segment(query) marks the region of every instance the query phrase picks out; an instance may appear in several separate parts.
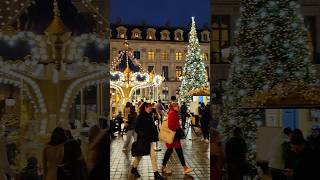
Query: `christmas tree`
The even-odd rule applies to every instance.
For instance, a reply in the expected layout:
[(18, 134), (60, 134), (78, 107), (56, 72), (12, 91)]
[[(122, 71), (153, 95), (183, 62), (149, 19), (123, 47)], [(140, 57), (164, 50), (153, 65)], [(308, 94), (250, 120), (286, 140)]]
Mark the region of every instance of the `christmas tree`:
[(192, 99), (191, 100), (192, 97), (187, 94), (189, 92), (194, 89), (196, 89), (208, 87), (208, 80), (206, 71), (204, 63), (203, 63), (201, 54), (199, 41), (197, 36), (195, 20), (193, 16), (192, 18), (192, 23), (191, 30), (189, 34), (189, 38), (188, 51), (186, 57), (186, 62), (184, 67), (183, 68), (182, 76), (181, 78), (182, 82), (180, 87), (179, 96), (179, 101), (181, 102), (185, 102), (189, 103)]
[(257, 124), (263, 121), (264, 113), (262, 110), (253, 109), (247, 110), (239, 108), (242, 97), (252, 96), (257, 90), (267, 91), (276, 85), (285, 82), (310, 83), (314, 81), (314, 77), (315, 70), (310, 61), (310, 55), (307, 44), (307, 30), (304, 25), (304, 20), (300, 11), (300, 6), (296, 0), (241, 0), (240, 17), (237, 23), (237, 29), (235, 33), (236, 38), (234, 47), (232, 49), (232, 56), (233, 60), (231, 66), (230, 76), (227, 82), (227, 91), (224, 97), (224, 105), (220, 128), (226, 137), (232, 136), (232, 129), (236, 126), (241, 127), (244, 133), (244, 137), (248, 146), (248, 158), (253, 165), (255, 161), (256, 143), (256, 136)]

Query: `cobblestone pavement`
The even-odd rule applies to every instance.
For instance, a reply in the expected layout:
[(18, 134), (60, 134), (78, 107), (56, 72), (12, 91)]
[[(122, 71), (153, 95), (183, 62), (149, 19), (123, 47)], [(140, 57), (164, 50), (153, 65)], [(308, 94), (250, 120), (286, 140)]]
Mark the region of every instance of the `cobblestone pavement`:
[[(191, 167), (194, 171), (188, 175), (183, 175), (183, 169), (177, 156), (175, 150), (173, 153), (173, 157), (167, 165), (174, 171), (171, 175), (166, 176), (168, 180), (175, 179), (175, 180), (182, 179), (209, 180), (210, 176), (210, 163), (209, 156), (210, 158), (209, 144), (200, 141), (201, 137), (199, 137), (189, 132), (188, 137), (184, 140), (182, 145), (187, 166)], [(134, 179), (129, 172), (133, 159), (130, 152), (126, 153), (122, 151), (123, 142), (126, 137), (125, 135), (114, 139), (111, 144), (111, 151), (110, 178), (115, 180), (122, 179)], [(142, 180), (154, 179), (152, 169), (151, 162), (149, 156), (144, 156), (139, 165), (138, 169)], [(164, 142), (158, 142), (158, 148), (162, 150), (157, 152), (158, 163), (159, 173), (162, 166), (161, 165), (164, 155), (166, 148)]]

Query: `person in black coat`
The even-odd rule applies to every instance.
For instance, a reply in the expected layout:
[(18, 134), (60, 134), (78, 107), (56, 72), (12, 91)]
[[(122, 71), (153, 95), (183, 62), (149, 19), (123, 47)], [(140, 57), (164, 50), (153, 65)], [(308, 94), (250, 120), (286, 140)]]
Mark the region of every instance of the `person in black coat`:
[[(157, 159), (155, 151), (155, 147), (153, 143), (158, 141), (158, 133), (157, 128), (153, 120), (152, 113), (152, 108), (153, 108), (152, 104), (146, 102), (141, 105), (138, 117), (137, 118), (135, 130), (138, 136), (137, 141), (142, 140), (146, 141), (146, 143), (150, 143), (150, 157), (154, 175), (155, 180), (160, 180), (165, 179), (158, 173)], [(131, 170), (131, 174), (136, 178), (140, 177), (140, 175), (137, 169), (139, 163), (142, 158), (141, 156), (137, 156), (134, 160), (132, 169)]]
[(226, 153), (226, 160), (227, 168), (228, 180), (243, 180), (243, 169), (245, 165), (246, 161), (247, 146), (245, 141), (242, 137), (242, 131), (240, 127), (235, 127), (233, 131), (233, 137), (230, 138), (226, 143), (225, 151)]
[(199, 113), (200, 115), (200, 120), (201, 128), (203, 135), (203, 140), (207, 143), (209, 143), (209, 124), (211, 116), (210, 115), (210, 108), (209, 110), (208, 106), (204, 105), (204, 103), (201, 103), (201, 109)]
[(285, 169), (283, 173), (287, 176), (293, 178), (291, 179), (295, 180), (319, 179), (319, 171), (320, 169), (318, 165), (320, 159), (319, 158), (319, 154), (317, 153), (308, 146), (305, 140), (300, 136), (293, 136), (291, 142), (290, 140), (291, 145), (291, 149), (296, 153), (297, 157), (296, 156), (297, 160), (296, 166), (292, 169)]

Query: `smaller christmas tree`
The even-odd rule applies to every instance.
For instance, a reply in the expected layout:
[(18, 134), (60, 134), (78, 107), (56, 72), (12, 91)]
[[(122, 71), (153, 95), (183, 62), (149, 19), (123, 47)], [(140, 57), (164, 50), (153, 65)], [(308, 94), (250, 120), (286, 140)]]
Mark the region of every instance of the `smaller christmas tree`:
[(204, 88), (208, 87), (208, 79), (204, 63), (203, 64), (201, 53), (199, 41), (197, 35), (196, 26), (195, 21), (193, 16), (192, 18), (192, 23), (191, 30), (189, 34), (189, 38), (188, 51), (186, 57), (186, 62), (184, 67), (183, 70), (181, 79), (182, 81), (180, 88), (179, 95), (179, 101), (181, 102), (185, 102), (189, 103), (190, 102), (192, 97), (187, 94), (189, 92), (194, 89)]

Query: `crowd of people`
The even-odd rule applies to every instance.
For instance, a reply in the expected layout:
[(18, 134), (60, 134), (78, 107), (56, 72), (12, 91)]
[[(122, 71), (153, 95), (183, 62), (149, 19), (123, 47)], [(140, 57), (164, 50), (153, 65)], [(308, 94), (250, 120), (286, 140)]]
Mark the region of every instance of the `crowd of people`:
[(258, 169), (262, 169), (258, 173), (246, 160), (248, 148), (242, 134), (242, 130), (238, 127), (234, 127), (232, 137), (223, 142), (221, 137), (218, 131), (211, 129), (211, 148), (210, 146), (211, 154), (211, 179), (216, 180), (222, 180), (224, 177), (229, 180), (243, 180), (245, 175), (249, 173), (253, 170), (265, 179), (294, 180), (311, 180), (316, 179), (319, 168), (318, 163), (320, 160), (320, 128), (316, 126), (312, 128), (311, 134), (306, 138), (304, 138), (302, 131), (299, 129), (284, 128), (283, 133), (286, 137), (281, 145), (282, 153), (282, 159), (284, 163), (283, 169), (272, 169), (264, 162), (257, 162)]
[(6, 135), (0, 132), (0, 180), (9, 180), (13, 178), (20, 180), (87, 180), (108, 179), (109, 175), (108, 171), (109, 167), (108, 163), (109, 163), (108, 151), (109, 151), (110, 138), (108, 129), (100, 128), (100, 125), (96, 125), (91, 127), (88, 133), (88, 144), (84, 145), (87, 147), (85, 152), (82, 150), (84, 146), (80, 140), (73, 137), (71, 130), (58, 127), (55, 128), (52, 133), (49, 141), (45, 146), (43, 150), (43, 155), (42, 160), (43, 164), (41, 167), (38, 163), (38, 159), (33, 156), (27, 158), (27, 166), (19, 172), (17, 172), (10, 166), (7, 155), (6, 142)]
[[(155, 149), (156, 144), (159, 140), (159, 130), (163, 121), (167, 120), (169, 129), (176, 132), (176, 135), (172, 144), (166, 143), (166, 151), (163, 158), (161, 172), (166, 175), (170, 175), (173, 171), (167, 165), (168, 162), (174, 150), (177, 154), (183, 169), (183, 175), (192, 172), (192, 169), (186, 165), (181, 139), (184, 139), (184, 130), (186, 127), (187, 118), (190, 117), (186, 103), (179, 104), (173, 96), (171, 100), (167, 105), (160, 100), (156, 101), (153, 103), (144, 102), (144, 100), (141, 100), (135, 104), (127, 102), (123, 110), (119, 111), (111, 123), (112, 131), (111, 136), (116, 137), (114, 133), (121, 137), (125, 132), (126, 136), (123, 146), (123, 152), (127, 153), (132, 150), (130, 145), (138, 141), (143, 141), (149, 144), (149, 149), (147, 154), (150, 158), (155, 180), (164, 178), (159, 171)], [(209, 125), (210, 113), (209, 108), (203, 104), (199, 104), (199, 110), (201, 115), (199, 117), (203, 134), (202, 141), (209, 141)], [(132, 177), (138, 178), (141, 176), (138, 170), (138, 166), (143, 156), (134, 156), (133, 163), (130, 172)]]

